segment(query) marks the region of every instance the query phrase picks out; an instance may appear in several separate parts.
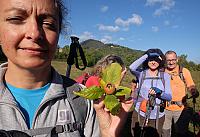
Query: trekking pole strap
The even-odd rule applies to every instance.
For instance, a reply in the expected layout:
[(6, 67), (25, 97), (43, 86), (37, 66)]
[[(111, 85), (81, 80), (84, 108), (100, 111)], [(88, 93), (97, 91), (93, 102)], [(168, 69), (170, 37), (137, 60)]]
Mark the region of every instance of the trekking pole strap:
[[(87, 61), (83, 50), (81, 46), (78, 41), (80, 39), (77, 37), (71, 37), (72, 43), (70, 45), (70, 49), (69, 54), (67, 60), (68, 67), (67, 69), (66, 76), (68, 77), (70, 76), (71, 66), (75, 63), (76, 68), (80, 70), (84, 70), (87, 66)], [(82, 61), (83, 66), (82, 69), (79, 65), (78, 60), (78, 56), (77, 52), (79, 51), (79, 54)]]
[(87, 66), (87, 61), (85, 55), (81, 46), (82, 45), (78, 45), (77, 50), (79, 50), (79, 52), (83, 65), (83, 66), (81, 69), (78, 62), (78, 56), (75, 57), (75, 64), (76, 68), (80, 70), (84, 70)]
[[(69, 65), (73, 65), (75, 63), (76, 68), (82, 70), (84, 70), (85, 69), (87, 65), (87, 61), (83, 50), (81, 46), (77, 40), (76, 42), (72, 42), (70, 46), (70, 50), (69, 55), (67, 59), (67, 64)], [(78, 51), (83, 64), (83, 66), (81, 69), (78, 62), (78, 55), (77, 53)]]

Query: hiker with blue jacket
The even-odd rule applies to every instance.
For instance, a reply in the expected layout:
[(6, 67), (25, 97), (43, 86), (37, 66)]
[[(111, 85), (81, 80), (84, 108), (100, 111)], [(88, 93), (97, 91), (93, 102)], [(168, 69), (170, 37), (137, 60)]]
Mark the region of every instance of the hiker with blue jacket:
[[(135, 110), (133, 111), (132, 118), (132, 122), (131, 126), (132, 134), (134, 137), (141, 136), (141, 137), (147, 135), (147, 134), (151, 134), (153, 136), (161, 136), (162, 131), (162, 127), (164, 120), (164, 111), (163, 113), (164, 105), (165, 101), (170, 101), (172, 97), (171, 93), (170, 84), (170, 78), (169, 74), (166, 73), (161, 70), (164, 68), (165, 59), (164, 55), (160, 49), (150, 49), (145, 52), (145, 54), (135, 61), (129, 66), (131, 73), (136, 76), (139, 81), (138, 86), (133, 96), (135, 106)], [(149, 131), (148, 133), (148, 129), (154, 129)]]
[[(7, 58), (7, 62), (0, 65), (0, 136), (3, 137), (7, 136), (12, 137), (26, 137), (30, 136), (39, 137), (104, 137), (114, 137), (119, 136), (117, 126), (122, 126), (123, 120), (118, 116), (113, 116), (108, 113), (104, 113), (102, 104), (95, 102), (95, 110), (93, 107), (93, 102), (76, 96), (73, 92), (81, 89), (81, 86), (71, 79), (61, 75), (50, 65), (56, 51), (60, 32), (64, 22), (63, 20), (66, 15), (62, 0), (0, 0), (0, 44), (3, 51)], [(126, 115), (125, 110), (120, 114)], [(104, 121), (110, 121), (109, 123), (105, 123)]]

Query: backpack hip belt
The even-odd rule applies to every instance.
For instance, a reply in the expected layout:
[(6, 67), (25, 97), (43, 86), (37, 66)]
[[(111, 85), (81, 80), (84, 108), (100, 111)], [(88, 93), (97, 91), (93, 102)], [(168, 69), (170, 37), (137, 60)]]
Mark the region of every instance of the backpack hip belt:
[(167, 106), (174, 105), (178, 105), (180, 107), (184, 106), (183, 105), (182, 101), (169, 101), (167, 104)]
[(83, 127), (82, 123), (69, 123), (65, 125), (57, 125), (53, 127), (45, 127), (34, 129), (24, 130), (23, 132), (31, 136), (33, 136), (47, 134), (47, 135), (49, 134), (53, 135), (51, 134), (56, 134), (66, 132), (73, 132), (77, 130), (79, 130), (79, 131), (83, 128), (82, 125)]

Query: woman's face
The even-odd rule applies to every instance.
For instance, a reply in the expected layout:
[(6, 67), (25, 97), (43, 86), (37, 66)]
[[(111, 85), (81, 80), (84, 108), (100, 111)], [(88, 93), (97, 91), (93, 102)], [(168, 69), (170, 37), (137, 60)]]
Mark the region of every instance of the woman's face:
[(59, 20), (57, 7), (54, 0), (0, 0), (0, 42), (2, 46), (3, 51), (8, 59), (8, 63), (16, 66), (22, 68), (29, 69), (33, 69), (44, 68), (50, 65), (52, 59), (56, 50), (58, 40), (59, 36)]
[(154, 70), (158, 69), (159, 65), (159, 63), (153, 60), (152, 60), (148, 61), (148, 63), (149, 69)]

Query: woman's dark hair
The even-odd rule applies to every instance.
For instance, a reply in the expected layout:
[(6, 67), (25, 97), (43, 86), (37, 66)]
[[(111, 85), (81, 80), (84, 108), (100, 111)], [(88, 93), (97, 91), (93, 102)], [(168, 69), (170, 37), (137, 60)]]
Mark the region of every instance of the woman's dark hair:
[[(162, 59), (161, 61), (158, 57), (157, 59), (158, 59), (157, 63), (158, 61), (159, 65), (158, 69), (163, 69), (165, 66), (165, 59), (166, 61), (165, 56), (161, 50), (157, 48), (153, 49), (148, 49), (144, 54), (150, 55), (148, 54), (151, 53), (158, 53), (159, 55)], [(148, 69), (149, 68), (148, 63), (148, 62), (150, 58), (149, 57), (143, 62), (142, 67), (144, 69)]]
[(63, 25), (66, 23), (67, 24), (67, 22), (66, 22), (65, 17), (67, 17), (68, 13), (68, 9), (64, 6), (63, 0), (55, 0), (55, 3), (58, 9), (59, 17), (59, 32), (61, 32), (62, 28), (67, 26)]

